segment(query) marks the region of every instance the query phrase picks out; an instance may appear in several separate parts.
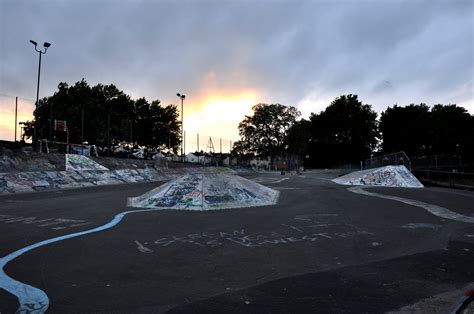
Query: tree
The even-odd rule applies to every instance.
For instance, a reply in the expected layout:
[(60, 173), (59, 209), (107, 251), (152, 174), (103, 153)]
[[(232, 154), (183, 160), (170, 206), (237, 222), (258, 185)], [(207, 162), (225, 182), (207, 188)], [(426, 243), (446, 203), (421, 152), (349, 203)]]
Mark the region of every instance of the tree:
[(432, 107), (430, 123), (431, 152), (435, 154), (462, 154), (472, 155), (474, 148), (474, 117), (470, 115), (466, 109), (453, 104), (447, 105), (438, 104)]
[(304, 159), (307, 154), (309, 141), (310, 141), (312, 136), (311, 131), (311, 122), (308, 120), (302, 119), (295, 122), (289, 129), (286, 136), (285, 141), (285, 146), (289, 153), (297, 155), (300, 159)]
[(181, 140), (181, 122), (178, 121), (179, 114), (176, 105), (171, 105), (164, 107), (160, 106), (160, 101), (153, 101), (149, 104), (144, 98), (140, 98), (135, 103), (135, 110), (137, 118), (136, 137), (137, 135), (136, 143), (151, 150), (162, 150), (166, 148), (171, 148), (176, 154)]
[(376, 119), (378, 115), (373, 111), (371, 106), (360, 102), (357, 95), (348, 94), (338, 97), (323, 111), (318, 114), (312, 114), (310, 118), (311, 124), (312, 140), (310, 146), (310, 156), (312, 165), (318, 167), (330, 167), (344, 163), (355, 162), (368, 158), (373, 150), (377, 142), (378, 128)]
[[(31, 137), (33, 133), (33, 126), (37, 125), (38, 138), (50, 138), (65, 142), (67, 137), (64, 132), (50, 131), (50, 119), (66, 120), (69, 133), (69, 143), (79, 143), (87, 141), (105, 149), (109, 141), (112, 150), (118, 146), (138, 146), (152, 150), (161, 149), (169, 149), (176, 152), (180, 143), (180, 131), (181, 125), (178, 119), (177, 107), (173, 105), (161, 106), (160, 101), (156, 99), (150, 103), (143, 98), (134, 101), (129, 96), (112, 84), (108, 85), (98, 84), (91, 88), (84, 79), (70, 86), (66, 83), (60, 83), (56, 92), (52, 96), (41, 99), (34, 113), (35, 122), (29, 124), (25, 133), (27, 137)], [(110, 141), (107, 138), (110, 133)]]
[(382, 149), (385, 154), (401, 151), (405, 151), (409, 155), (425, 154), (430, 151), (431, 136), (430, 127), (430, 114), (429, 107), (422, 103), (418, 105), (412, 104), (405, 107), (401, 107), (396, 105), (392, 107), (388, 107), (381, 115), (380, 124), (380, 130), (382, 138)]
[(295, 107), (289, 107), (279, 104), (266, 104), (260, 103), (252, 107), (254, 113), (253, 116), (245, 116), (244, 120), (239, 125), (239, 134), (242, 139), (233, 145), (242, 153), (251, 153), (265, 157), (269, 156), (273, 159), (279, 151), (283, 151), (286, 137), (289, 129), (295, 122), (297, 118), (300, 114)]

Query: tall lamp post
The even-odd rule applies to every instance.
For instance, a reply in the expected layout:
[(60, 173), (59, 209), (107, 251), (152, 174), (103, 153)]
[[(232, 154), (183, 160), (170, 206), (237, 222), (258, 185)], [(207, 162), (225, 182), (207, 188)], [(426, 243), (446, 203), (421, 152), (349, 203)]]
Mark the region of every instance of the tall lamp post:
[[(44, 41), (43, 48), (39, 49), (37, 47), (37, 42), (30, 40), (30, 41), (34, 46), (35, 51), (39, 53), (39, 62), (38, 71), (37, 88), (36, 99), (35, 108), (36, 110), (38, 105), (39, 99), (39, 92), (40, 80), (41, 64), (41, 60), (42, 54), (45, 54), (47, 50), (51, 45), (50, 43)], [(35, 119), (34, 131), (33, 142), (34, 148), (36, 151), (37, 147), (37, 128), (36, 121)]]
[(184, 113), (183, 108), (183, 104), (185, 97), (185, 95), (183, 94), (177, 93), (177, 95), (181, 100), (181, 122), (182, 134), (181, 151), (181, 162), (184, 162), (183, 154), (184, 136), (184, 128), (183, 119)]

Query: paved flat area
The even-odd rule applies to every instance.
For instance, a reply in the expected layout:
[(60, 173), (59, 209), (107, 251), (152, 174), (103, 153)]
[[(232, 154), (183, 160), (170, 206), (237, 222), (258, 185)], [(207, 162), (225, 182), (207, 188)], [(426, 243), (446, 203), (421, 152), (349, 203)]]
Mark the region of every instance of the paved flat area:
[[(55, 243), (27, 252), (5, 266), (5, 272), (15, 279), (43, 290), (50, 299), (49, 313), (216, 313), (262, 313), (367, 312), (374, 313), (392, 311), (442, 293), (462, 288), (474, 281), (474, 224), (440, 218), (421, 208), (390, 200), (352, 193), (347, 188), (329, 181), (335, 176), (331, 172), (316, 171), (297, 176), (282, 176), (278, 174), (249, 174), (244, 176), (280, 191), (279, 204), (271, 206), (199, 212), (168, 210), (128, 214), (118, 225), (110, 229)], [(140, 195), (156, 187), (159, 183), (147, 183), (0, 196), (0, 257), (39, 241), (97, 227), (108, 222), (117, 214), (126, 210), (126, 198)], [(443, 207), (466, 216), (474, 216), (474, 193), (437, 188), (414, 189), (396, 188), (368, 188), (369, 191), (416, 200)], [(14, 313), (18, 305), (15, 297), (0, 289), (0, 313)]]

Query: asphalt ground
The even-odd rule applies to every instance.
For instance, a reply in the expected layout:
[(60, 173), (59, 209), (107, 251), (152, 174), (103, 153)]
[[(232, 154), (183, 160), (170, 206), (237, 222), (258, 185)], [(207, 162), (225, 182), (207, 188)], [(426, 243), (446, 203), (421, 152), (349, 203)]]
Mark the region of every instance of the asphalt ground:
[[(278, 174), (248, 174), (249, 178), (280, 191), (279, 204), (270, 206), (200, 212), (166, 210), (129, 214), (114, 228), (55, 243), (27, 252), (5, 266), (5, 272), (15, 279), (43, 290), (50, 299), (49, 313), (230, 313), (350, 313), (394, 311), (402, 307), (444, 292), (459, 289), (474, 281), (474, 224), (453, 221), (435, 216), (421, 208), (390, 200), (355, 194), (329, 180), (335, 175), (329, 172), (309, 172), (299, 176), (282, 176)], [(117, 214), (126, 210), (126, 197), (142, 195), (159, 184), (122, 185), (0, 196), (0, 256), (45, 239), (89, 229), (105, 224)], [(411, 189), (391, 188), (369, 188), (372, 192), (409, 198), (444, 207), (467, 216), (474, 215), (474, 193), (440, 188)], [(14, 313), (18, 305), (15, 297), (0, 289), (0, 313)]]

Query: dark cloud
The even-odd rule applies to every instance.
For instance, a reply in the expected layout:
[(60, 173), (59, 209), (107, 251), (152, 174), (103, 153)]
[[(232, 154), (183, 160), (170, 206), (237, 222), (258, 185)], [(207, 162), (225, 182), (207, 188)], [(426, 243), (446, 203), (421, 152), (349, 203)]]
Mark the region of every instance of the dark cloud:
[(298, 104), (304, 112), (319, 111), (331, 99), (343, 93), (357, 93), (364, 102), (373, 104), (379, 112), (388, 105), (415, 102), (464, 104), (473, 112), (474, 68), (474, 1), (344, 1), (207, 1), (32, 1), (2, 0), (0, 4), (1, 35), (0, 54), (0, 92), (31, 98), (35, 96), (37, 58), (28, 40), (49, 41), (53, 44), (43, 60), (42, 94), (51, 94), (60, 81), (74, 82), (84, 77), (90, 83), (113, 83), (135, 97), (159, 98), (166, 102), (173, 102), (176, 91), (186, 92), (190, 99), (211, 85), (215, 90), (230, 91), (255, 89), (263, 102), (278, 102), (291, 105)]

